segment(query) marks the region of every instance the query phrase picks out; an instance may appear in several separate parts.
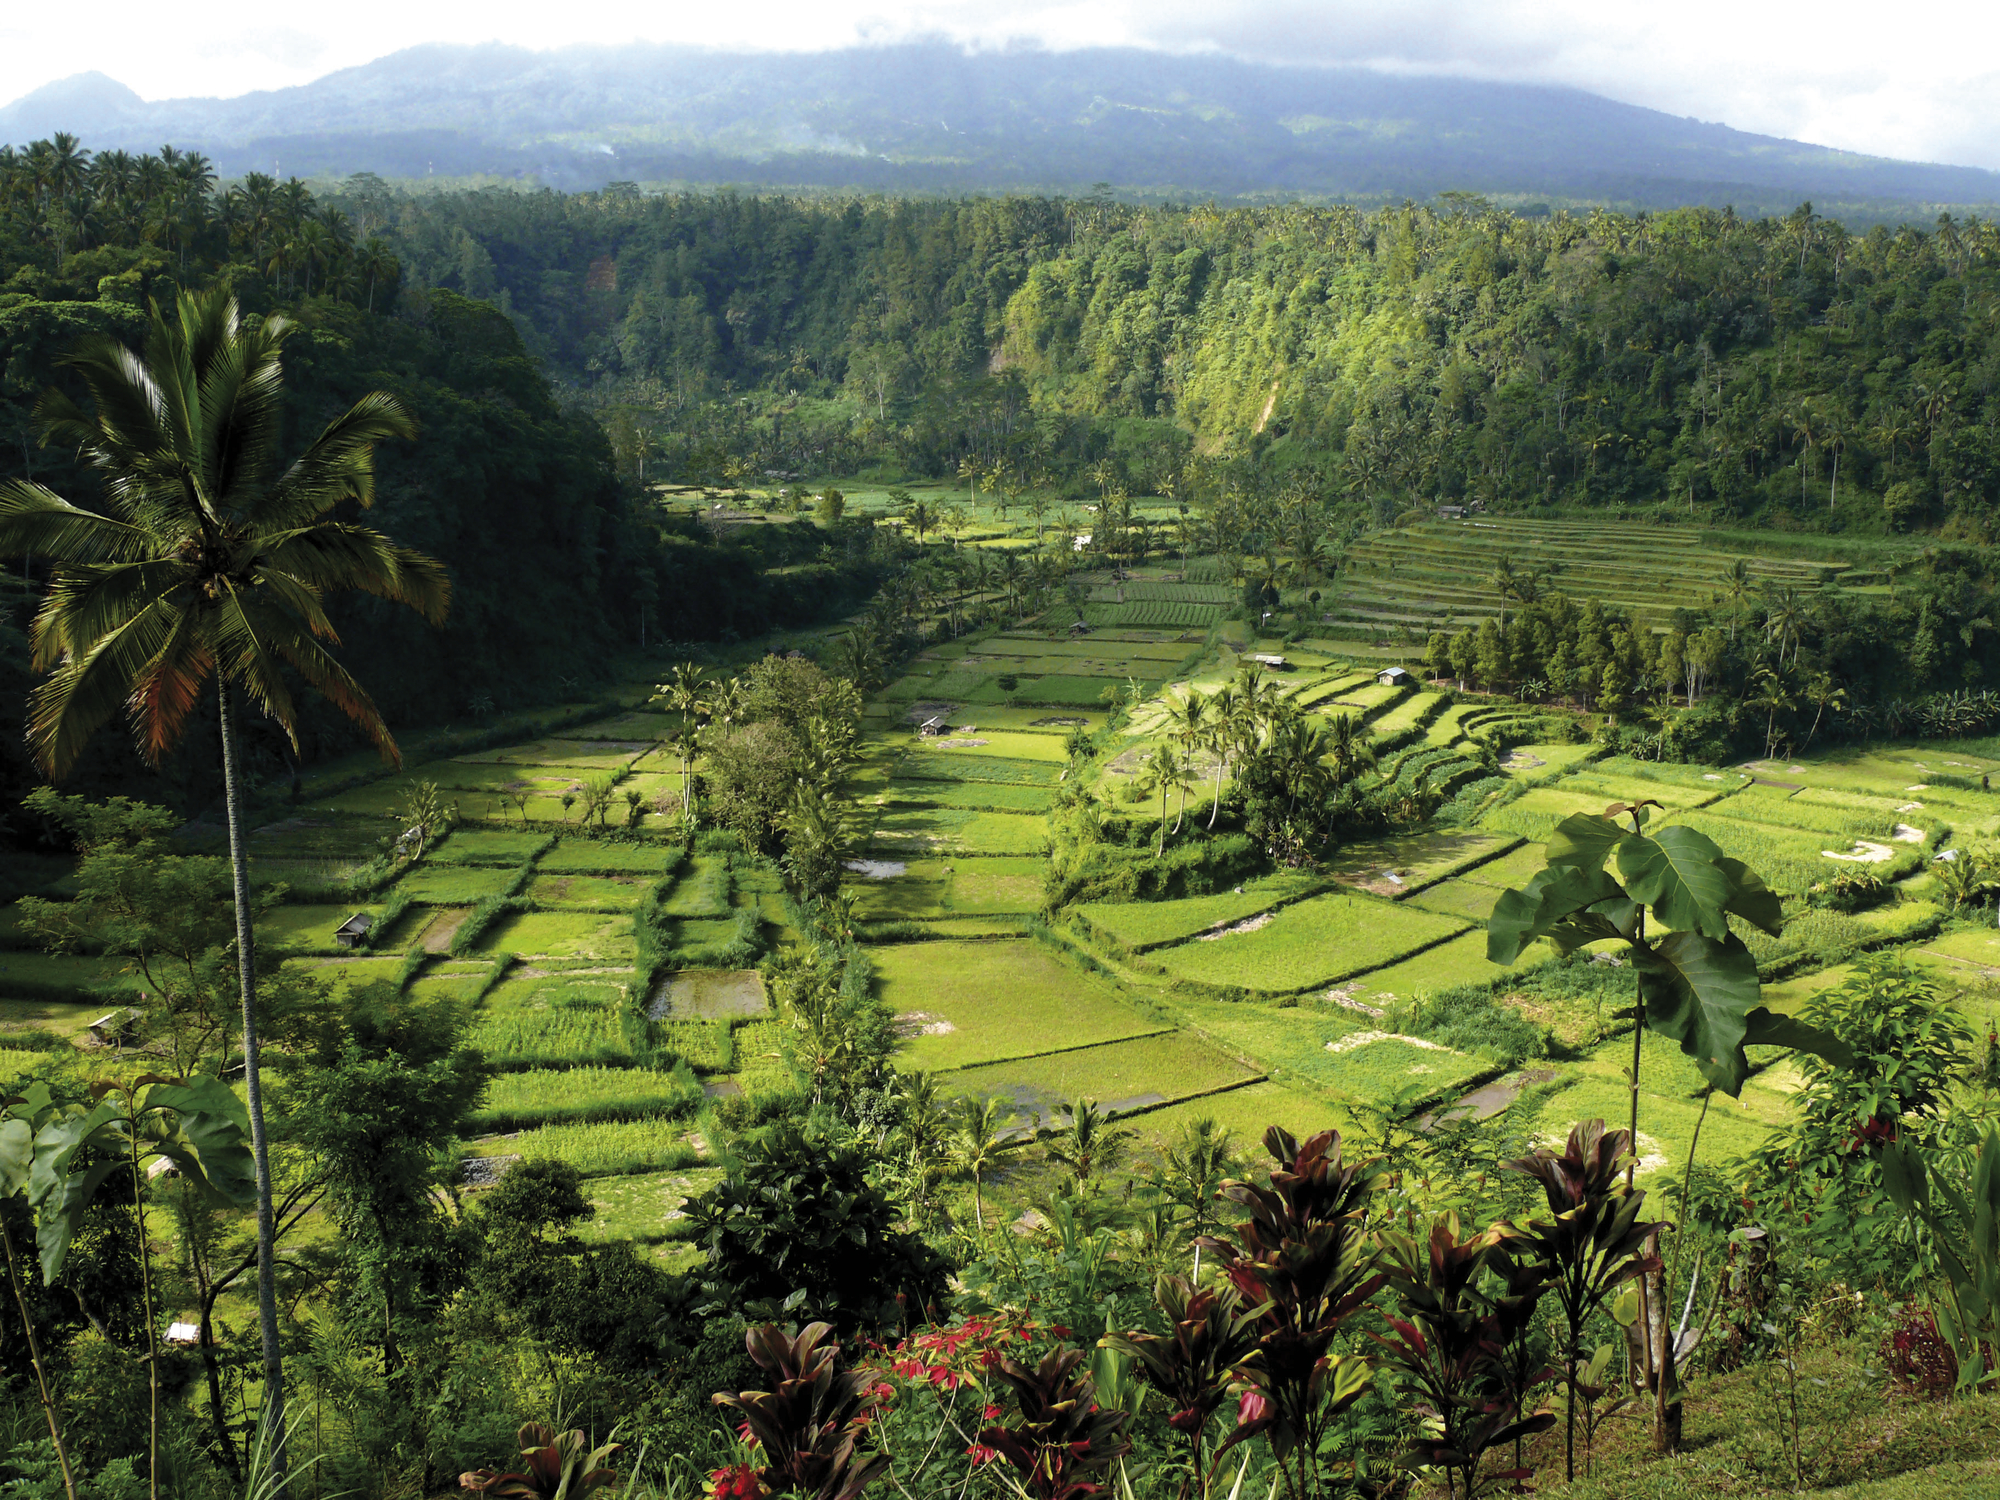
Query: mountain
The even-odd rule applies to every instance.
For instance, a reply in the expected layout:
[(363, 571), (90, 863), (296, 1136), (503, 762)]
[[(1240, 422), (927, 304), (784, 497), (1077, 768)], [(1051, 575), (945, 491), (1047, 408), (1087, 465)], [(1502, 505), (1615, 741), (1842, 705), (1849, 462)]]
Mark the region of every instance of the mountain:
[(1568, 89), (1249, 62), (1218, 55), (1174, 55), (1135, 49), (966, 51), (939, 41), (800, 54), (734, 53), (652, 44), (539, 52), (495, 45), (417, 47), (295, 87), (234, 98), (145, 101), (99, 73), (59, 81), (0, 110), (0, 140), (20, 142), (66, 128), (93, 146), (155, 147), (163, 141), (207, 152), (226, 176), (257, 169), (309, 176), (371, 171), (391, 177), (495, 175), (583, 188), (618, 181), (842, 187), (886, 191), (1087, 191), (1100, 182), (1139, 198), (1420, 197), (1460, 189), (1511, 199), (1599, 200), (1644, 207), (1733, 203), (1743, 210), (1788, 209), (1802, 199), (1886, 210), (2000, 204), (2000, 173), (1894, 161), (1733, 130)]

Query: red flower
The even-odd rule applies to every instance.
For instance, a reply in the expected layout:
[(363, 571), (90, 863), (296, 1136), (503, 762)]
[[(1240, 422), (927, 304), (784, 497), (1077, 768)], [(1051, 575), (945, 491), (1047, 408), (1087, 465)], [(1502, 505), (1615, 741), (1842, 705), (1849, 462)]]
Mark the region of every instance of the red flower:
[(987, 1405), (983, 1410), (982, 1419), (988, 1421), (996, 1421), (1001, 1415), (1001, 1408), (997, 1405)]
[(746, 1463), (710, 1471), (708, 1494), (716, 1500), (759, 1500), (766, 1492), (756, 1470)]
[(1274, 1413), (1271, 1403), (1261, 1392), (1253, 1389), (1244, 1390), (1239, 1402), (1238, 1417), (1239, 1425), (1268, 1421)]
[(1058, 1339), (1067, 1339), (1070, 1335), (1070, 1329), (1060, 1324), (1051, 1324), (1051, 1331)]
[(982, 1443), (973, 1443), (966, 1451), (975, 1467), (994, 1461), (999, 1455), (997, 1449)]

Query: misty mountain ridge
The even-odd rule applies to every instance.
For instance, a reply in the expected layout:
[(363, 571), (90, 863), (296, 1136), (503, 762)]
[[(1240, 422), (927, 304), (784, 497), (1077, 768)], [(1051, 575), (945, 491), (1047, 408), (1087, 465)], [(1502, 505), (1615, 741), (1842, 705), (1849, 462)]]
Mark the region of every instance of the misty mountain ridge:
[(66, 129), (94, 148), (154, 149), (164, 141), (208, 154), (227, 177), (255, 169), (307, 176), (510, 177), (581, 189), (618, 181), (839, 188), (891, 192), (1087, 191), (1100, 182), (1136, 198), (1395, 198), (1464, 189), (1506, 199), (1599, 200), (1637, 207), (1732, 203), (1746, 211), (1783, 210), (1805, 198), (1867, 219), (2000, 203), (2000, 174), (1973, 168), (1898, 162), (1734, 130), (1561, 88), (1266, 63), (1130, 49), (964, 51), (948, 43), (928, 42), (803, 54), (737, 53), (652, 44), (539, 52), (493, 44), (420, 46), (295, 87), (232, 98), (147, 101), (99, 72), (63, 79), (0, 109), (0, 140), (20, 143)]

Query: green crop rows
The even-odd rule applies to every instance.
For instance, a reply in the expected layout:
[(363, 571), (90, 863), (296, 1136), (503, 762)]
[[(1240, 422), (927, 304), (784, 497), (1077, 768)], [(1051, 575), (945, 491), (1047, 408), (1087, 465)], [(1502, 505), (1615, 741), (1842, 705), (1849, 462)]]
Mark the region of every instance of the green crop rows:
[(1210, 985), (1276, 993), (1290, 992), (1342, 979), (1386, 964), (1463, 930), (1464, 923), (1442, 915), (1346, 894), (1318, 896), (1276, 912), (1262, 929), (1204, 940), (1196, 939), (1149, 955), (1175, 977)]

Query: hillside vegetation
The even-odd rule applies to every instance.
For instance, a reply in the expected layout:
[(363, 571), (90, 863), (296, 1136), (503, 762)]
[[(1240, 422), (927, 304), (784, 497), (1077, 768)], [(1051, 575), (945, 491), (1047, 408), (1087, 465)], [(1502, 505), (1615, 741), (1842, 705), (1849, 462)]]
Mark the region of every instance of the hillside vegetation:
[(1231, 497), (1288, 483), (1389, 516), (1412, 505), (1655, 507), (1686, 516), (1869, 534), (1940, 527), (1983, 538), (2000, 495), (1992, 399), (1999, 240), (1984, 220), (1858, 234), (1804, 205), (1784, 217), (1751, 219), (1713, 210), (1523, 218), (1470, 199), (1399, 209), (1134, 209), (1096, 201), (810, 202), (633, 193), (403, 196), (359, 187), (340, 200), (395, 245), (410, 281), (500, 303), (554, 365), (638, 432), (657, 431), (670, 468), (697, 475), (733, 453), (784, 471), (880, 460), (917, 474), (953, 474), (966, 457), (1058, 479), (1105, 461), (1130, 488), (1226, 509)]

